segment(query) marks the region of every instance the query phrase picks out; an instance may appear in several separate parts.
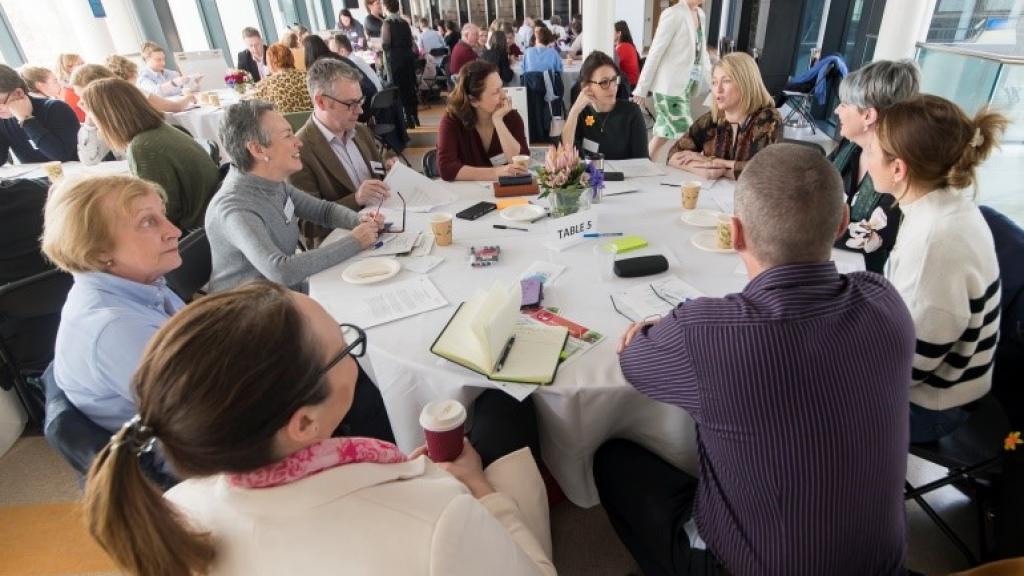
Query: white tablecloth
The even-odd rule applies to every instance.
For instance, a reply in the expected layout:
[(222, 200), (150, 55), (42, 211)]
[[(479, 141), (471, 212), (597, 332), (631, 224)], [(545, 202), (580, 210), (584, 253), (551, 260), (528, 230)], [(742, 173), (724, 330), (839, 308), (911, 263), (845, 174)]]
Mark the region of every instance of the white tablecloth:
[[(63, 171), (65, 176), (94, 175), (128, 174), (129, 170), (126, 160), (102, 162), (92, 166), (88, 166), (76, 161), (61, 163)], [(4, 179), (21, 178), (42, 178), (47, 176), (46, 172), (43, 167), (45, 163), (30, 163), (28, 164), (8, 164), (0, 167), (0, 178)]]
[(189, 131), (194, 138), (200, 138), (216, 142), (221, 148), (223, 154), (224, 148), (219, 135), (219, 125), (224, 112), (224, 107), (237, 102), (239, 98), (238, 93), (230, 89), (214, 91), (218, 94), (220, 101), (220, 106), (212, 106), (204, 105), (181, 112), (165, 114), (165, 119), (169, 124), (181, 126)]
[[(538, 412), (542, 451), (545, 462), (569, 499), (584, 508), (599, 503), (591, 472), (593, 454), (603, 441), (615, 437), (629, 438), (649, 448), (677, 466), (696, 474), (697, 458), (693, 421), (684, 410), (648, 399), (631, 387), (621, 373), (615, 351), (620, 336), (630, 322), (612, 310), (609, 293), (659, 278), (622, 279), (612, 276), (609, 257), (595, 248), (604, 240), (596, 239), (558, 253), (543, 246), (548, 220), (526, 225), (531, 232), (493, 229), (492, 224), (508, 223), (494, 212), (476, 221), (454, 220), (454, 245), (434, 248), (433, 254), (446, 257), (444, 262), (428, 274), (449, 303), (449, 307), (368, 329), (369, 360), (389, 413), (399, 446), (407, 452), (424, 442), (417, 415), (427, 402), (447, 397), (469, 404), (490, 382), (479, 375), (435, 356), (428, 349), (459, 303), (496, 280), (513, 281), (538, 259), (566, 265), (565, 272), (544, 289), (544, 306), (558, 306), (562, 315), (604, 334), (606, 338), (595, 348), (561, 366), (554, 384), (540, 388), (532, 395)], [(694, 179), (682, 171), (672, 169), (664, 176), (636, 180), (642, 191), (603, 199), (596, 207), (601, 231), (642, 235), (672, 263), (667, 274), (677, 275), (707, 295), (718, 296), (741, 290), (748, 280), (735, 272), (740, 260), (737, 255), (705, 252), (693, 246), (690, 237), (702, 230), (681, 223), (680, 190), (659, 184)], [(340, 322), (345, 321), (345, 305), (352, 297), (373, 292), (378, 285), (355, 286), (340, 279), (347, 262), (310, 278), (310, 293)], [(461, 199), (436, 211), (456, 212), (483, 199), (494, 201), (491, 190), (479, 183), (455, 183), (450, 186)], [(489, 268), (471, 268), (467, 262), (469, 246), (500, 244), (501, 263)], [(719, 209), (712, 196), (719, 193), (731, 199), (733, 183), (722, 181), (701, 195), (699, 207)], [(427, 215), (408, 213), (409, 230), (429, 230)], [(836, 257), (863, 268), (859, 255), (838, 252)], [(388, 283), (415, 278), (417, 274), (404, 269)]]

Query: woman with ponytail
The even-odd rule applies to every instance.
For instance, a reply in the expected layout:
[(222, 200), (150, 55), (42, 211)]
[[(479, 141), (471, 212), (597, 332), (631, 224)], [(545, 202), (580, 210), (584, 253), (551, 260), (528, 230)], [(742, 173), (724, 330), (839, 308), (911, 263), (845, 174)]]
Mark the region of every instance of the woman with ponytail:
[[(134, 379), (139, 415), (125, 424), (95, 460), (86, 483), (85, 506), (89, 531), (126, 574), (150, 576), (208, 574), (474, 574), (523, 575), (553, 574), (544, 486), (530, 453), (537, 443), (533, 405), (486, 392), (477, 399), (474, 428), (455, 462), (434, 465), (420, 449), (406, 457), (394, 444), (370, 438), (329, 438), (350, 409), (359, 370), (355, 359), (365, 352), (366, 334), (356, 326), (339, 325), (314, 300), (266, 281), (202, 298), (173, 317), (152, 339)], [(138, 460), (157, 446), (184, 482), (163, 495), (144, 477)], [(476, 442), (477, 428), (508, 430), (502, 452)]]
[(917, 340), (910, 394), (911, 443), (930, 442), (950, 433), (968, 418), (962, 406), (985, 395), (991, 386), (992, 362), (998, 335), (1000, 308), (1000, 276), (992, 235), (972, 197), (965, 189), (976, 185), (976, 169), (990, 154), (1007, 124), (1007, 118), (984, 109), (969, 119), (957, 105), (936, 96), (922, 95), (892, 105), (879, 119), (876, 132), (865, 153), (869, 173), (877, 190), (892, 195), (904, 216), (885, 274), (901, 294), (914, 319)]

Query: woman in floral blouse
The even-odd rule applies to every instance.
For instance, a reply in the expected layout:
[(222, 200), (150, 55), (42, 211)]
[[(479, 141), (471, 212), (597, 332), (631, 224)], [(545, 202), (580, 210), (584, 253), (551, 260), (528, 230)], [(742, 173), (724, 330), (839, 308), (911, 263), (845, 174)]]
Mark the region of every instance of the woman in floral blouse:
[(919, 74), (915, 63), (907, 61), (876, 61), (848, 75), (841, 84), (839, 90), (840, 103), (835, 110), (840, 122), (842, 140), (829, 157), (842, 176), (850, 212), (850, 225), (847, 233), (836, 242), (837, 247), (864, 252), (866, 270), (884, 274), (884, 266), (895, 243), (902, 215), (893, 195), (877, 192), (865, 162), (861, 162), (862, 149), (873, 137), (880, 114), (894, 105), (917, 94), (919, 89)]
[(306, 84), (306, 73), (296, 69), (292, 52), (285, 44), (275, 43), (267, 49), (266, 58), (271, 75), (257, 83), (253, 94), (253, 98), (271, 102), (279, 112), (285, 114), (297, 112), (309, 111), (313, 109)]
[(780, 139), (782, 132), (782, 122), (773, 100), (763, 83), (756, 62), (747, 53), (735, 52), (722, 58), (714, 68), (712, 84), (712, 109), (700, 117), (669, 151), (668, 164), (710, 179), (725, 177), (732, 179), (738, 178), (744, 166), (758, 151)]

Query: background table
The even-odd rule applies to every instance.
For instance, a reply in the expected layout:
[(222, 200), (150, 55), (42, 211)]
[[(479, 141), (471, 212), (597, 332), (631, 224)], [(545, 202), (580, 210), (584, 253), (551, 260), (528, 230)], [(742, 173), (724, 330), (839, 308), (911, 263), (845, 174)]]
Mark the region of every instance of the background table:
[[(582, 64), (582, 60), (576, 59), (570, 64), (566, 65), (563, 59), (563, 66), (562, 79), (564, 88), (563, 99), (567, 110), (571, 107), (572, 103), (570, 99), (571, 88), (578, 80)], [(522, 62), (521, 56), (511, 67), (515, 75), (510, 86), (521, 86)]]
[[(62, 168), (65, 176), (92, 175), (124, 175), (130, 172), (126, 160), (103, 162), (90, 166), (84, 164), (78, 161), (62, 162)], [(43, 167), (45, 163), (29, 163), (27, 164), (7, 164), (0, 167), (0, 178), (4, 179), (23, 178), (41, 178), (48, 177)]]
[(214, 91), (220, 99), (220, 106), (202, 105), (182, 112), (165, 114), (166, 121), (170, 124), (180, 126), (189, 131), (193, 138), (200, 138), (216, 142), (224, 154), (224, 147), (220, 139), (219, 132), (220, 122), (224, 112), (224, 107), (239, 102), (239, 95), (234, 89), (224, 89)]
[[(690, 237), (703, 230), (681, 223), (680, 188), (659, 185), (663, 182), (679, 183), (695, 177), (671, 168), (666, 176), (634, 180), (642, 191), (611, 197), (596, 206), (599, 230), (640, 234), (671, 261), (668, 273), (640, 279), (623, 279), (612, 276), (609, 256), (595, 248), (605, 240), (595, 239), (560, 252), (547, 249), (543, 243), (550, 219), (527, 225), (531, 232), (492, 229), (493, 224), (508, 223), (495, 212), (473, 222), (454, 220), (454, 245), (434, 248), (433, 254), (446, 257), (444, 262), (428, 273), (449, 304), (445, 308), (368, 329), (368, 359), (387, 407), (399, 446), (407, 452), (424, 442), (417, 416), (425, 403), (450, 397), (468, 404), (485, 388), (496, 386), (476, 373), (434, 356), (428, 349), (455, 310), (456, 305), (496, 281), (513, 282), (536, 260), (565, 264), (565, 272), (544, 289), (544, 306), (558, 306), (560, 314), (604, 334), (604, 340), (593, 349), (561, 366), (553, 385), (541, 387), (532, 395), (537, 408), (544, 461), (570, 500), (585, 508), (599, 503), (591, 472), (593, 452), (607, 439), (620, 436), (641, 443), (674, 464), (696, 474), (697, 458), (693, 421), (684, 410), (646, 398), (630, 386), (621, 373), (615, 348), (629, 322), (612, 309), (609, 293), (674, 274), (712, 297), (742, 290), (748, 279), (735, 271), (740, 262), (738, 255), (705, 252), (693, 246)], [(354, 286), (340, 279), (349, 261), (310, 278), (310, 293), (340, 322), (346, 321), (345, 306), (353, 297), (376, 290), (379, 285)], [(451, 183), (461, 199), (435, 211), (456, 212), (482, 199), (494, 200), (488, 183)], [(471, 268), (468, 263), (468, 247), (495, 244), (502, 246), (501, 263), (489, 268)], [(699, 207), (717, 209), (712, 193), (731, 197), (733, 182), (721, 181), (700, 197)], [(429, 230), (426, 214), (408, 213), (408, 230)], [(862, 269), (859, 255), (840, 252), (836, 257)], [(411, 279), (417, 274), (404, 269), (388, 283)]]

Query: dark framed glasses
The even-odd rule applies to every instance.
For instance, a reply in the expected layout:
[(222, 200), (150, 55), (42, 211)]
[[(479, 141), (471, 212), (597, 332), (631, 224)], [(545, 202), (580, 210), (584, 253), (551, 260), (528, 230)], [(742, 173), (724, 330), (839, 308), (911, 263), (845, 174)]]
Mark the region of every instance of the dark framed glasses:
[(621, 79), (617, 76), (616, 77), (603, 80), (599, 81), (587, 81), (586, 84), (596, 85), (605, 90), (613, 86), (617, 87)]
[[(399, 228), (395, 228), (394, 223), (385, 223), (380, 232), (383, 233), (400, 233), (405, 231), (406, 219), (406, 203), (403, 196), (399, 191), (395, 190), (395, 194), (399, 197), (402, 205), (402, 210), (401, 225)], [(379, 213), (384, 201), (382, 198), (377, 208), (376, 212)]]
[(351, 355), (354, 358), (360, 358), (365, 354), (367, 337), (365, 331), (360, 327), (350, 324), (339, 324), (342, 334), (348, 344), (344, 349), (321, 369), (320, 373), (321, 377), (327, 373), (336, 365), (347, 356)]
[(325, 93), (321, 95), (345, 107), (350, 111), (357, 107), (361, 107), (363, 103), (363, 98), (355, 99), (348, 101), (343, 101)]

